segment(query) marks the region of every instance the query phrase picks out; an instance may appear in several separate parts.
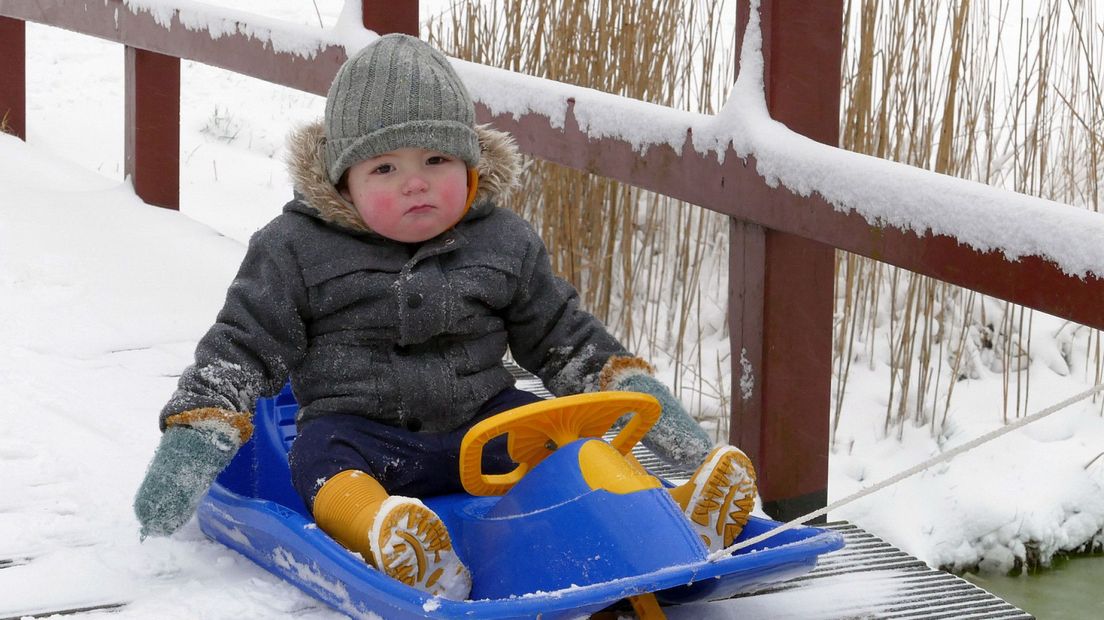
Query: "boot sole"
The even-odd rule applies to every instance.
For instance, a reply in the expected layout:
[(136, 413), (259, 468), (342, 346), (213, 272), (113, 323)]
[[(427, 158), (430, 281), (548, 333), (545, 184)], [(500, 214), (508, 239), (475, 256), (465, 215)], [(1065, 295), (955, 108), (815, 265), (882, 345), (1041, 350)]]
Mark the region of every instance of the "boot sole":
[(371, 537), (372, 553), (380, 570), (389, 576), (405, 584), (433, 595), (456, 600), (464, 600), (470, 592), (471, 584), (470, 573), (455, 553), (447, 529), (438, 516), (419, 501), (410, 498), (393, 496), (386, 499), (373, 523)]
[(726, 445), (714, 451), (693, 478), (694, 490), (688, 503), (686, 513), (692, 525), (711, 553), (731, 545), (745, 526), (753, 508), (756, 493), (754, 469), (750, 460), (742, 451)]

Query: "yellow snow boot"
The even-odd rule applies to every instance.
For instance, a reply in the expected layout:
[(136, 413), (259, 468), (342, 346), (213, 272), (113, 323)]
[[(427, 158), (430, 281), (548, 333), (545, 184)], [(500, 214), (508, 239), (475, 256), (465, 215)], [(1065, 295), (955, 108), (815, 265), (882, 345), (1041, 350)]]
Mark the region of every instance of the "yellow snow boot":
[(471, 575), (454, 551), (448, 531), (439, 517), (418, 499), (400, 496), (390, 496), (372, 476), (361, 471), (345, 470), (326, 481), (314, 499), (313, 513), (319, 527), (347, 548), (362, 555), (372, 566), (403, 583), (434, 595), (456, 600), (464, 600), (471, 590)]
[(686, 484), (671, 489), (672, 496), (681, 507), (710, 552), (714, 552), (731, 545), (747, 523), (756, 496), (755, 471), (749, 458), (740, 450), (731, 446), (720, 446), (711, 451)]

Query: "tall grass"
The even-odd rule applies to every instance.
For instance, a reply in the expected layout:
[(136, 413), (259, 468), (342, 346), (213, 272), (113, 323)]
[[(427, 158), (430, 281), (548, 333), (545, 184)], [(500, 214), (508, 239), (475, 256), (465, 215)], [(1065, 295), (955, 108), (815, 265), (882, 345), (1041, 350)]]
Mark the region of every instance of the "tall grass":
[[(890, 2), (852, 0), (847, 3), (841, 142), (845, 148), (1092, 209), (1100, 210), (1101, 134), (1104, 108), (1096, 66), (1100, 66), (1104, 29), (1093, 1), (1055, 0), (1041, 3), (1037, 12), (1022, 13), (1023, 4), (1009, 0)], [(885, 432), (901, 434), (905, 423), (928, 424), (934, 435), (942, 433), (959, 380), (997, 373), (1001, 379), (1003, 420), (1024, 415), (1029, 409), (1034, 311), (843, 253), (838, 253), (834, 429), (838, 426), (851, 363), (862, 359), (873, 366), (881, 354), (891, 366)], [(1099, 382), (1104, 368), (1099, 331), (1068, 324), (1049, 336), (1061, 341), (1066, 370), (1079, 370), (1087, 381)], [(888, 332), (888, 352), (878, 352), (879, 329)], [(1082, 347), (1084, 359), (1074, 359)]]
[[(841, 143), (848, 149), (1099, 211), (1104, 105), (1096, 67), (1103, 66), (1104, 25), (1090, 0), (1045, 0), (1029, 15), (1018, 0), (848, 0), (845, 8)], [(534, 162), (512, 207), (535, 223), (551, 249), (555, 268), (579, 287), (584, 303), (639, 353), (674, 366), (677, 388), (721, 405), (694, 411), (720, 420), (719, 436), (726, 436), (729, 365), (725, 326), (728, 224), (722, 216), (614, 182), (542, 162)], [(552, 4), (533, 0), (455, 0), (452, 10), (429, 23), (428, 38), (457, 57), (706, 114), (719, 106), (733, 77), (735, 0), (584, 0)], [(954, 391), (963, 379), (1000, 376), (1004, 420), (1026, 414), (1031, 404), (1032, 311), (843, 252), (837, 253), (833, 431), (839, 426), (852, 365), (889, 365), (884, 433), (900, 435), (907, 424), (924, 425), (939, 436), (951, 415)], [(1068, 323), (1046, 337), (1057, 342), (1063, 357), (1058, 372), (1075, 372), (1096, 383), (1104, 376), (1101, 332)]]

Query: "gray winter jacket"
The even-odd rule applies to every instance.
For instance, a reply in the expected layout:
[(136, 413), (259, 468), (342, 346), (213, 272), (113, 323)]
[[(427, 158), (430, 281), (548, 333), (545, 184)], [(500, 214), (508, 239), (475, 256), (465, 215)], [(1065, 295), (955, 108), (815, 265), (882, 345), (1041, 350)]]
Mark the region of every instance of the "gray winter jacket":
[(597, 375), (610, 356), (628, 354), (595, 318), (580, 308), (576, 290), (552, 273), (546, 248), (532, 227), (515, 214), (493, 204), (497, 195), (514, 185), (521, 161), (508, 135), (479, 127), (482, 150), (480, 192), (470, 212), (451, 230), (416, 246), (391, 241), (368, 230), (354, 210), (326, 179), (320, 153), (321, 125), (311, 125), (294, 134), (290, 142), (296, 195), (279, 216), (254, 235), (218, 318), (197, 346), (194, 364), (186, 369), (160, 420), (201, 408), (251, 414), (257, 397), (276, 393), (288, 377), (301, 407), (299, 422), (331, 413), (358, 414), (382, 423), (433, 432), (453, 430), (470, 420), (487, 399), (515, 382), (501, 364), (508, 347), (517, 363), (539, 376), (554, 394), (564, 395), (597, 389)]

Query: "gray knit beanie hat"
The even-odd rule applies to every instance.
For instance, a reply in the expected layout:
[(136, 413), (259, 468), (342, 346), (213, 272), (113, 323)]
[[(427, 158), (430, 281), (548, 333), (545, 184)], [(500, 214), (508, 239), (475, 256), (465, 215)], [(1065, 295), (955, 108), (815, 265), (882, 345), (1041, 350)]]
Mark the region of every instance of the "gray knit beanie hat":
[(381, 37), (352, 56), (338, 70), (327, 96), (324, 121), (326, 142), (323, 152), (329, 180), (336, 186), (346, 170), (358, 162), (398, 148), (411, 147), (433, 150), (455, 156), (473, 169), (479, 161), (480, 147), (474, 128), (474, 108), (470, 95), (444, 55), (423, 41), (405, 34), (391, 34)]

